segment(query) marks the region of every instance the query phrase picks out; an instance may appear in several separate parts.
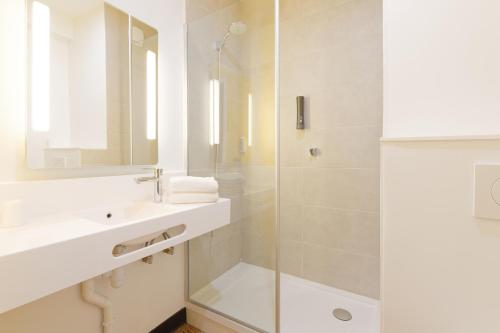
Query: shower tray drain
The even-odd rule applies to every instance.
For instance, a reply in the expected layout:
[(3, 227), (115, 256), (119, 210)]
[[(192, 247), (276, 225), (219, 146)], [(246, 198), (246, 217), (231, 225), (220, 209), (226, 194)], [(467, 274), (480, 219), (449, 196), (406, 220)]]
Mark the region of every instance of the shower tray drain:
[(337, 308), (333, 310), (333, 314), (336, 319), (343, 321), (350, 321), (352, 318), (352, 316), (350, 312), (344, 309), (340, 308)]

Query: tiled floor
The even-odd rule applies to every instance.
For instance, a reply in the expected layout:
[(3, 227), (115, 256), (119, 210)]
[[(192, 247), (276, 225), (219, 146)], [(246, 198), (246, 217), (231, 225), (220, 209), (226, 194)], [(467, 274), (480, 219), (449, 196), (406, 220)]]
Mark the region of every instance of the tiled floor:
[(190, 325), (186, 324), (176, 330), (174, 333), (203, 333), (203, 332), (196, 328)]
[[(379, 333), (379, 302), (375, 300), (281, 273), (281, 333), (302, 333), (306, 332), (325, 333)], [(194, 294), (191, 299), (196, 302), (268, 332), (274, 332), (274, 282), (275, 272), (264, 268), (244, 263), (239, 263), (221, 276)], [(340, 321), (331, 314), (335, 308), (346, 308), (352, 315), (352, 320), (347, 322)]]

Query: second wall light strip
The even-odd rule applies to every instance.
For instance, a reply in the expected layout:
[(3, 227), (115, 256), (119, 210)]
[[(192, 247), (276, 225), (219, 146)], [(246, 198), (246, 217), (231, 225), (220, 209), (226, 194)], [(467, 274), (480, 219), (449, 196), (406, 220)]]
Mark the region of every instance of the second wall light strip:
[(248, 145), (250, 148), (253, 144), (254, 119), (253, 97), (250, 93), (248, 96)]
[(209, 145), (218, 145), (220, 142), (220, 81), (214, 79), (210, 81), (210, 89), (209, 93), (210, 97), (209, 114)]

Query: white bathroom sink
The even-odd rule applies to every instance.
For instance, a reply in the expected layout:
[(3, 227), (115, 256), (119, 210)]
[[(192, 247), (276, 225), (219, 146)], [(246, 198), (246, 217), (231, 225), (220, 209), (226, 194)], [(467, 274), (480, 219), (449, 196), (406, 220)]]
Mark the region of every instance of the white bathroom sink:
[(80, 217), (86, 219), (105, 225), (116, 225), (126, 223), (143, 221), (143, 220), (166, 214), (172, 211), (172, 206), (165, 204), (160, 204), (143, 201), (139, 201), (135, 202), (126, 202), (105, 207), (84, 211), (77, 214)]
[[(106, 207), (89, 210), (78, 213), (77, 217), (81, 218), (101, 224), (110, 226), (131, 223), (143, 223), (152, 220), (170, 213), (174, 210), (173, 206), (166, 204), (161, 204), (143, 201), (139, 201), (135, 202), (126, 202)], [(144, 244), (161, 235), (164, 231), (160, 231), (155, 233), (144, 235), (138, 235), (139, 237), (120, 243), (126, 246), (133, 245)]]
[[(0, 228), (0, 295), (5, 297), (0, 297), (0, 313), (30, 302), (88, 279), (147, 257), (221, 227), (230, 224), (230, 200), (221, 198), (216, 203), (179, 205), (163, 204), (141, 201), (132, 201), (86, 210), (44, 216), (37, 218), (23, 226), (10, 228)], [(165, 240), (158, 241), (145, 247), (141, 245), (169, 230), (178, 228), (182, 231)], [(117, 255), (113, 251), (119, 244), (132, 246), (123, 254)], [(30, 274), (26, 274), (28, 266)]]

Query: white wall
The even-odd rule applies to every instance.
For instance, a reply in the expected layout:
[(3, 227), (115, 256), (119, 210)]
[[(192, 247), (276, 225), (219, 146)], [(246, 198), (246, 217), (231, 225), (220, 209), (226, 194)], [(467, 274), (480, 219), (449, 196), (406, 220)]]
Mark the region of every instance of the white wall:
[[(112, 4), (155, 26), (159, 31), (159, 115), (160, 165), (170, 171), (185, 171), (183, 132), (183, 83), (184, 53), (183, 44), (184, 0), (165, 1), (161, 0), (112, 0)], [(32, 178), (40, 175), (27, 170), (24, 155), (26, 95), (25, 78), (26, 69), (24, 0), (0, 0), (0, 37), (4, 46), (0, 52), (0, 191), (5, 194), (6, 183), (17, 183), (28, 176)], [(183, 246), (179, 246), (174, 257), (161, 254), (155, 257), (155, 264), (149, 266), (139, 262), (127, 266), (127, 281), (125, 287), (115, 292), (102, 282), (99, 290), (110, 296), (116, 306), (116, 332), (146, 332), (184, 306), (185, 260)], [(74, 286), (27, 305), (0, 315), (0, 332), (20, 333), (37, 331), (59, 333), (71, 331), (85, 333), (100, 332), (100, 314), (97, 309), (81, 302), (79, 286)], [(101, 193), (106, 186), (106, 182), (96, 178), (87, 180), (95, 193)], [(82, 172), (73, 172), (65, 175), (89, 175)], [(59, 175), (47, 172), (43, 177)], [(128, 169), (119, 169), (122, 174)]]
[(492, 333), (500, 331), (500, 222), (473, 218), (473, 202), (474, 162), (479, 161), (492, 161), (500, 163), (500, 141), (435, 141), (431, 142), (411, 142), (385, 143), (382, 150), (383, 162), (382, 186), (383, 190), (382, 264), (383, 272), (382, 292), (384, 333)]
[[(500, 2), (491, 0), (466, 1), (462, 0), (384, 0), (384, 137), (402, 139), (382, 142), (382, 314), (384, 333), (491, 333), (500, 331), (500, 222), (473, 218), (473, 164), (479, 161), (500, 163), (500, 140), (485, 140), (484, 136), (500, 134), (500, 57), (500, 45), (496, 42), (500, 36)], [(448, 140), (450, 136), (465, 136), (463, 140)], [(435, 137), (428, 141), (418, 141), (416, 137)]]
[(500, 2), (495, 0), (384, 0), (384, 53), (386, 61), (384, 67), (385, 98), (384, 103), (384, 137), (485, 135), (500, 134), (500, 123), (497, 118), (500, 105), (500, 42), (499, 16), (500, 18)]

